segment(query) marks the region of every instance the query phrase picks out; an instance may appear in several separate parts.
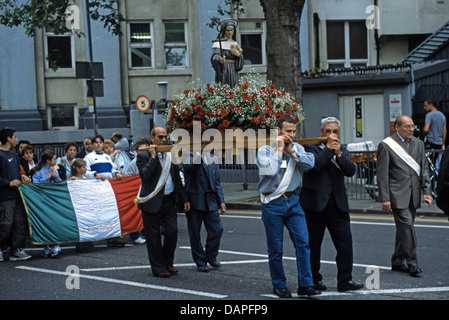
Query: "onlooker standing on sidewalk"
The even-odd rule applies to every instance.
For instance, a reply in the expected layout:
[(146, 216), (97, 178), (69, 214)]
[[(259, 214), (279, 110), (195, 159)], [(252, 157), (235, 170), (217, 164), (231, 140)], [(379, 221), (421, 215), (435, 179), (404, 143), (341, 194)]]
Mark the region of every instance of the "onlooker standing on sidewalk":
[[(447, 132), (446, 121), (445, 115), (441, 112), (437, 110), (434, 100), (429, 99), (424, 102), (424, 108), (427, 113), (425, 117), (425, 123), (423, 129), (424, 139), (426, 148), (435, 149), (445, 149), (445, 144)], [(433, 158), (437, 171), (439, 168), (441, 158), (441, 154), (438, 154), (438, 156), (434, 155)]]
[(118, 150), (122, 150), (122, 151), (130, 149), (129, 148), (129, 141), (118, 132), (114, 132), (111, 138), (111, 139), (115, 144), (115, 149)]
[[(56, 153), (51, 149), (46, 149), (41, 153), (39, 162), (31, 171), (32, 180), (34, 184), (43, 183), (53, 183), (62, 181), (56, 169), (52, 168), (56, 165), (57, 159)], [(55, 245), (52, 247), (46, 245), (42, 252), (42, 256), (46, 258), (51, 257), (55, 257), (62, 253), (60, 245)]]
[(32, 180), (24, 174), (20, 174), (20, 167), (18, 154), (10, 150), (17, 145), (17, 137), (14, 129), (9, 128), (0, 129), (0, 224), (0, 261), (4, 261), (3, 250), (10, 246), (10, 261), (26, 260), (32, 257), (22, 249), (25, 244), (25, 240), (27, 233), (26, 213), (18, 188), (23, 183), (28, 183)]
[(67, 142), (64, 147), (66, 154), (67, 155), (58, 158), (56, 163), (61, 166), (65, 168), (66, 172), (66, 176), (65, 174), (66, 179), (68, 179), (71, 173), (71, 166), (73, 162), (78, 151), (78, 144), (74, 142)]
[(90, 153), (91, 153), (93, 149), (92, 138), (90, 137), (86, 137), (84, 141), (83, 147), (75, 156), (75, 158), (80, 158), (82, 159)]
[[(218, 160), (216, 156), (204, 153), (202, 157), (198, 152), (194, 156), (192, 152), (186, 155), (189, 159), (188, 163), (183, 160), (186, 193), (190, 204), (190, 211), (186, 213), (192, 256), (200, 272), (208, 272), (207, 262), (214, 268), (220, 268), (221, 264), (217, 259), (221, 239), (223, 232), (223, 227), (221, 222), (220, 215), (225, 213), (226, 209), (223, 192), (221, 187)], [(206, 243), (204, 249), (201, 241), (200, 231), (203, 221), (207, 232)]]
[[(178, 234), (177, 219), (177, 208), (181, 211), (189, 211), (190, 207), (181, 180), (178, 167), (172, 164), (170, 152), (161, 153), (156, 151), (156, 146), (167, 144), (167, 133), (165, 129), (161, 127), (155, 127), (151, 133), (151, 140), (152, 144), (149, 149), (142, 152), (137, 155), (137, 165), (142, 182), (139, 194), (136, 200), (141, 210), (148, 255), (154, 277), (169, 277), (178, 273), (178, 269), (173, 266)], [(164, 241), (162, 245), (161, 232), (161, 227), (164, 227)]]
[(416, 211), (421, 205), (421, 194), (423, 194), (422, 200), (431, 204), (433, 200), (431, 193), (428, 171), (428, 164), (425, 157), (424, 143), (420, 140), (413, 136), (415, 126), (412, 119), (404, 114), (396, 118), (395, 125), (396, 133), (382, 141), (378, 146), (377, 159), (377, 178), (379, 190), (379, 198), (382, 203), (382, 210), (393, 211), (396, 227), (395, 249), (391, 259), (393, 271), (408, 272), (412, 276), (418, 276), (423, 271), (419, 268), (416, 250), (417, 246), (416, 236), (414, 228), (414, 222)]
[(304, 181), (301, 196), (301, 203), (306, 213), (306, 217), (309, 234), (309, 243), (311, 251), (311, 265), (315, 289), (326, 290), (320, 271), (321, 246), (326, 227), (329, 231), (334, 245), (337, 251), (336, 261), (338, 270), (337, 277), (337, 289), (341, 292), (361, 289), (364, 285), (353, 283), (352, 278), (353, 256), (352, 236), (351, 232), (348, 200), (344, 180), (344, 176), (352, 177), (355, 173), (355, 166), (352, 162), (346, 149), (341, 146), (339, 138), (340, 128), (340, 121), (333, 117), (328, 117), (321, 120), (321, 136), (329, 138), (326, 143), (319, 146), (308, 144), (304, 145), (305, 150), (315, 155), (315, 164), (313, 168), (304, 174)]
[(276, 146), (263, 145), (258, 149), (256, 163), (259, 170), (259, 180), (258, 187), (262, 204), (262, 219), (265, 227), (267, 242), (270, 272), (273, 288), (273, 293), (282, 298), (291, 298), (291, 294), (287, 286), (282, 260), (283, 252), (283, 241), (284, 225), (288, 230), (296, 251), (298, 278), (298, 295), (314, 295), (322, 293), (313, 288), (313, 281), (310, 264), (310, 250), (308, 242), (308, 234), (304, 211), (301, 207), (297, 193), (302, 185), (302, 171), (307, 171), (314, 167), (314, 158), (312, 154), (306, 152), (302, 146), (292, 141), (296, 133), (296, 120), (286, 115), (279, 117), (276, 129), (278, 134)]
[[(126, 168), (125, 172), (125, 176), (137, 175), (139, 172), (136, 161), (137, 161), (137, 155), (128, 165)], [(137, 154), (143, 151), (138, 149), (140, 148), (145, 148), (149, 147), (151, 143), (148, 138), (144, 137), (141, 137), (133, 146)], [(129, 242), (135, 244), (143, 244), (147, 241), (141, 237), (141, 231), (138, 231), (130, 233), (129, 238)]]

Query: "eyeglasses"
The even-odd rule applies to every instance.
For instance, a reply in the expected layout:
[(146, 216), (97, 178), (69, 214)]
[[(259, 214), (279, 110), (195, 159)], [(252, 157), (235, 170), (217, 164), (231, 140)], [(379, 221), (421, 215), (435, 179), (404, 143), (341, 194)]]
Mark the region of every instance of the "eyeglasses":
[(404, 125), (403, 127), (408, 130), (411, 129), (416, 129), (416, 125)]
[(337, 134), (339, 134), (339, 130), (337, 129), (332, 129), (334, 130), (329, 129), (325, 129), (325, 132), (328, 134), (332, 133)]
[(158, 135), (157, 138), (161, 140), (165, 139), (163, 138), (167, 139), (167, 135)]

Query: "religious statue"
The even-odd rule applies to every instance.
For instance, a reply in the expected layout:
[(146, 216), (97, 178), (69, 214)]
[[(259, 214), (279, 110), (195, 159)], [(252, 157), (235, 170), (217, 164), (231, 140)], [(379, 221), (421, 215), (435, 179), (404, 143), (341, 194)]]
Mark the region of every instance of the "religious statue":
[(243, 51), (236, 41), (236, 28), (238, 25), (238, 20), (231, 18), (229, 18), (222, 21), (217, 27), (219, 33), (217, 39), (213, 41), (211, 63), (215, 71), (215, 82), (218, 82), (229, 85), (230, 88), (234, 88), (238, 84), (239, 78), (238, 71), (242, 70), (244, 63)]

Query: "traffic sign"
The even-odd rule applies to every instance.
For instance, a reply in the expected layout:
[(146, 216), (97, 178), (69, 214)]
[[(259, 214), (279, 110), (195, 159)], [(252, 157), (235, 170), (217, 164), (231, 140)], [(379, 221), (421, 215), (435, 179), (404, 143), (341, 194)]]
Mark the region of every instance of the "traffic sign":
[(146, 96), (144, 95), (140, 95), (136, 100), (136, 107), (139, 111), (143, 112), (147, 112), (150, 109), (151, 103), (150, 99)]

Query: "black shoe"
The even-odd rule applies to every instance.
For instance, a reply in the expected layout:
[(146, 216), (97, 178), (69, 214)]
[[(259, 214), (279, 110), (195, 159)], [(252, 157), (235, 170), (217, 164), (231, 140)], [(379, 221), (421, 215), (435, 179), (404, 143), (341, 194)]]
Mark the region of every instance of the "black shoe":
[(216, 260), (209, 260), (208, 262), (213, 268), (218, 269), (222, 267), (220, 266), (222, 266), (220, 262)]
[(180, 272), (179, 271), (177, 268), (173, 267), (169, 267), (168, 269), (167, 267), (167, 271), (171, 274), (169, 275), (176, 275)]
[(357, 284), (351, 280), (352, 281), (347, 282), (347, 283), (342, 285), (338, 285), (337, 288), (339, 292), (353, 291), (358, 290), (363, 288), (363, 285), (361, 284)]
[(313, 286), (314, 289), (321, 291), (325, 291), (327, 288), (322, 281), (317, 281), (319, 282), (315, 282)]
[(392, 265), (391, 269), (392, 271), (396, 271), (405, 273), (409, 273), (409, 269), (408, 265), (404, 264), (402, 265)]
[(206, 266), (201, 266), (197, 268), (197, 271), (200, 272), (208, 272), (209, 270), (210, 269)]
[(315, 289), (311, 286), (303, 286), (298, 288), (297, 293), (299, 295), (305, 295), (309, 296), (322, 294), (321, 293), (321, 291)]
[(410, 266), (409, 269), (410, 276), (414, 277), (418, 277), (422, 276), (419, 274), (423, 272), (422, 271), (418, 266)]
[(288, 288), (277, 289), (273, 288), (273, 293), (281, 298), (292, 298), (291, 292), (288, 289)]

